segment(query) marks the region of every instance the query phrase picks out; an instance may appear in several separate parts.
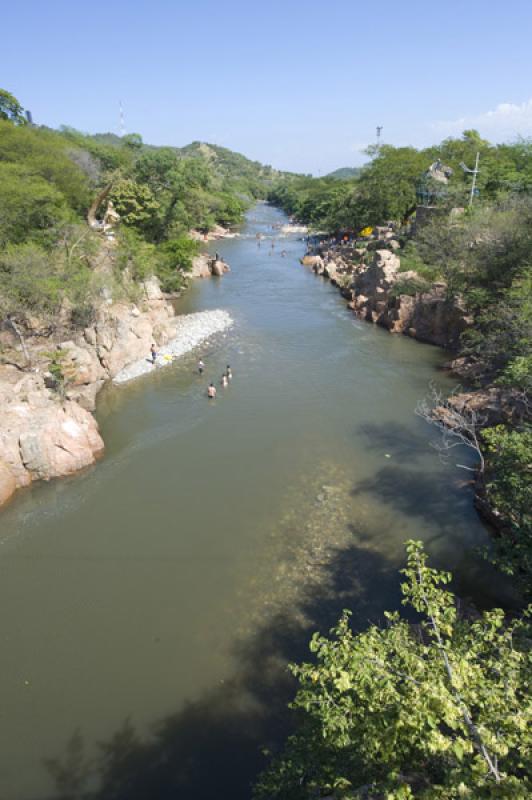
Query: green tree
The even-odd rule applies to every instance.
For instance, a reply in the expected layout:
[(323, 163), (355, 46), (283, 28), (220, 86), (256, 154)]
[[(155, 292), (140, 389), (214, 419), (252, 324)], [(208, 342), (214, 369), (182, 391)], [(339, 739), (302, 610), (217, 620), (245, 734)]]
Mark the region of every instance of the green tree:
[(70, 214), (66, 201), (61, 192), (43, 178), (33, 174), (22, 165), (5, 163), (0, 162), (0, 246), (5, 247), (10, 243), (20, 243), (31, 238), (46, 243), (53, 239), (57, 225), (67, 220)]
[(16, 125), (26, 125), (26, 120), (22, 106), (14, 96), (6, 90), (0, 88), (0, 119), (8, 120), (10, 122)]
[(500, 513), (509, 530), (495, 540), (496, 563), (507, 573), (515, 576), (525, 592), (532, 592), (531, 580), (532, 574), (532, 427), (526, 426), (516, 431), (500, 425), (486, 430), (482, 434), (486, 447), (486, 490), (490, 505)]
[(155, 224), (160, 206), (149, 187), (129, 179), (123, 179), (116, 182), (113, 186), (109, 196), (121, 218), (121, 220), (125, 225), (136, 228), (140, 231), (149, 231)]
[(502, 610), (493, 610), (468, 620), (459, 616), (455, 596), (444, 588), (452, 576), (429, 567), (421, 542), (408, 542), (405, 582), (402, 586), (404, 600), (421, 618), (415, 626), (394, 613), (386, 613), (386, 628), (372, 627), (356, 636), (349, 627), (349, 612), (345, 612), (330, 638), (315, 634), (310, 647), (317, 661), (290, 667), (300, 684), (293, 706), (300, 714), (300, 726), (281, 755), (259, 781), (254, 796), (261, 799), (306, 800), (327, 795), (336, 798), (414, 798), (450, 800), (454, 798), (523, 800), (530, 796), (531, 705), (528, 687), (532, 675), (525, 622), (517, 620), (506, 626)]

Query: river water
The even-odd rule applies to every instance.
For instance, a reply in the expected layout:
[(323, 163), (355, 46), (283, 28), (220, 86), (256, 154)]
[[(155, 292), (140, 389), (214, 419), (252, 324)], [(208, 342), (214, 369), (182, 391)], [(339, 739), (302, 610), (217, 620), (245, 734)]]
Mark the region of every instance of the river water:
[[(235, 318), (234, 328), (183, 360), (131, 385), (105, 389), (96, 412), (107, 448), (102, 462), (79, 476), (22, 491), (0, 516), (1, 699), (0, 799), (23, 800), (78, 796), (84, 775), (100, 763), (107, 768), (100, 797), (135, 798), (248, 798), (250, 780), (263, 763), (259, 748), (278, 743), (286, 731), (284, 704), (293, 687), (286, 675), (286, 661), (304, 656), (311, 631), (331, 627), (343, 607), (354, 609), (353, 625), (364, 626), (400, 603), (398, 591), (405, 539), (423, 538), (436, 564), (454, 571), (459, 592), (487, 605), (503, 598), (500, 582), (475, 553), (490, 540), (473, 509), (465, 472), (440, 462), (430, 444), (435, 434), (413, 411), (432, 380), (449, 389), (453, 384), (439, 369), (445, 353), (355, 320), (334, 288), (298, 263), (305, 247), (296, 235), (283, 238), (271, 227), (287, 220), (279, 210), (260, 204), (249, 213), (241, 237), (215, 244), (233, 268), (223, 279), (199, 281), (178, 305), (180, 313), (222, 307)], [(235, 375), (214, 403), (204, 397), (207, 380), (218, 382), (228, 362)], [(194, 367), (200, 353), (208, 367), (201, 379)], [(70, 793), (57, 790), (60, 770)], [(259, 248), (255, 233), (266, 235)]]

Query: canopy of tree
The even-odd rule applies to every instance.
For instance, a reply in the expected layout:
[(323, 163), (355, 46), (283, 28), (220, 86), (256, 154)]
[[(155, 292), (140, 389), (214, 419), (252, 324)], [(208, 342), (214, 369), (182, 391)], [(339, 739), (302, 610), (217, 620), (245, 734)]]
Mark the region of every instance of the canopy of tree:
[(530, 794), (531, 710), (529, 687), (532, 676), (529, 642), (530, 628), (527, 618), (506, 624), (502, 610), (460, 615), (454, 595), (444, 588), (452, 576), (429, 567), (420, 541), (407, 543), (408, 560), (402, 590), (405, 603), (415, 612), (415, 625), (395, 613), (387, 613), (384, 627), (372, 626), (356, 636), (351, 630), (347, 611), (328, 637), (315, 634), (310, 645), (316, 660), (291, 667), (300, 685), (293, 706), (299, 713), (300, 724), (281, 754), (259, 781), (255, 793), (256, 800), (309, 800), (313, 798), (401, 800), (449, 800), (453, 798), (525, 800)]

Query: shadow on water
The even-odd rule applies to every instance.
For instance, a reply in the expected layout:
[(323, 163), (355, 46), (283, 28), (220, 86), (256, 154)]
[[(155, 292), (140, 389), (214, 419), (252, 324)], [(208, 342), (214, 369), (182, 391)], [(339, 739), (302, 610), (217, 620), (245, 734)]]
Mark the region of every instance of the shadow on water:
[(435, 483), (433, 474), (427, 474), (421, 469), (415, 469), (402, 466), (400, 470), (392, 466), (387, 466), (378, 470), (375, 475), (358, 483), (352, 490), (352, 496), (371, 494), (387, 505), (409, 517), (418, 519), (434, 530), (433, 538), (442, 537), (455, 530), (455, 526), (463, 522), (464, 516), (471, 504), (470, 494), (465, 491), (450, 498), (449, 486), (443, 483), (439, 485)]
[[(322, 591), (303, 591), (297, 606), (274, 614), (250, 636), (236, 642), (234, 650), (239, 667), (236, 675), (154, 724), (152, 736), (141, 738), (127, 719), (109, 740), (98, 745), (99, 755), (92, 760), (86, 752), (80, 733), (75, 734), (60, 758), (46, 761), (46, 767), (56, 782), (56, 792), (48, 800), (71, 800), (90, 797), (94, 800), (173, 800), (177, 798), (249, 800), (254, 780), (267, 763), (262, 748), (276, 749), (290, 732), (291, 718), (286, 704), (294, 695), (295, 683), (286, 668), (287, 662), (309, 658), (308, 641), (315, 630), (326, 631), (335, 623), (344, 607), (354, 609), (353, 628), (365, 628), (371, 615), (374, 622), (385, 608), (399, 603), (397, 572), (376, 552), (353, 545), (333, 552), (325, 568)], [(92, 790), (86, 790), (91, 782), (99, 785)]]
[(365, 423), (357, 427), (356, 432), (363, 440), (366, 448), (371, 448), (375, 450), (381, 450), (393, 453), (395, 457), (401, 459), (401, 463), (414, 463), (419, 461), (421, 456), (427, 453), (427, 436), (414, 432), (406, 425), (391, 421), (383, 424), (371, 423)]

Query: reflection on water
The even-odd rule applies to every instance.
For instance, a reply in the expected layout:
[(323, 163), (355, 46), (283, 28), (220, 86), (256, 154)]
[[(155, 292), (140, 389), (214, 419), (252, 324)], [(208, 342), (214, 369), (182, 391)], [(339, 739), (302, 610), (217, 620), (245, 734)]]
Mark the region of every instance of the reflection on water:
[[(194, 371), (198, 353), (129, 386), (106, 388), (97, 408), (107, 453), (99, 465), (79, 476), (22, 491), (1, 517), (1, 546), (2, 728), (4, 746), (0, 759), (0, 796), (23, 800), (54, 797), (53, 776), (80, 783), (96, 753), (103, 753), (103, 798), (174, 798), (249, 797), (249, 782), (263, 761), (259, 748), (279, 741), (286, 729), (285, 701), (291, 690), (285, 662), (304, 656), (311, 631), (330, 628), (343, 607), (352, 607), (357, 627), (378, 619), (383, 609), (396, 607), (404, 539), (424, 538), (436, 563), (455, 571), (460, 591), (488, 604), (504, 594), (500, 583), (474, 553), (489, 541), (471, 506), (471, 496), (454, 467), (441, 465), (427, 443), (434, 432), (412, 413), (431, 380), (451, 386), (437, 368), (444, 358), (439, 350), (391, 335), (352, 318), (335, 289), (298, 264), (304, 244), (295, 237), (282, 239), (286, 257), (271, 249), (272, 225), (285, 218), (277, 210), (258, 205), (242, 238), (215, 244), (233, 268), (222, 280), (200, 281), (180, 303), (180, 311), (226, 308), (235, 319), (235, 327), (200, 350), (208, 369), (202, 379)], [(229, 362), (235, 379), (213, 404), (204, 399), (206, 382), (218, 380)], [(268, 237), (257, 247), (256, 231)]]

